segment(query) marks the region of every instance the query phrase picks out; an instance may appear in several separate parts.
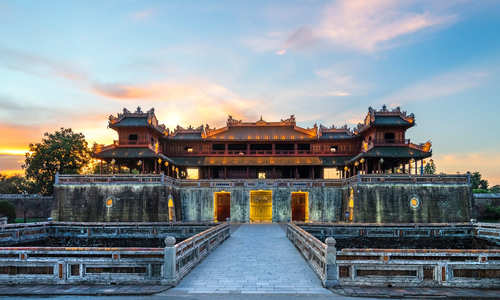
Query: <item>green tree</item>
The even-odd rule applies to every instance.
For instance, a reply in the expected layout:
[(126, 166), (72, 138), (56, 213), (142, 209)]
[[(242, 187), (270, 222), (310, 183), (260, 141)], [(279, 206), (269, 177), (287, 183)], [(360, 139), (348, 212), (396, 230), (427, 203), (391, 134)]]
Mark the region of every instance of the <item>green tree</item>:
[(484, 179), (482, 179), (482, 176), (478, 171), (471, 173), (471, 185), (472, 189), (478, 189), (487, 190), (488, 188), (488, 181)]
[(0, 175), (0, 194), (8, 194), (37, 193), (36, 187), (33, 182), (29, 181), (23, 176), (17, 175), (9, 177), (4, 176)]
[(29, 180), (33, 180), (40, 189), (40, 192), (45, 195), (51, 195), (53, 192), (53, 186), (56, 173), (65, 174), (78, 174), (83, 167), (88, 164), (91, 157), (91, 152), (83, 134), (81, 133), (75, 133), (70, 129), (61, 128), (60, 130), (50, 134), (45, 133), (41, 143), (29, 144), (30, 150), (26, 155), (24, 167), (26, 171), (26, 176)]
[(7, 201), (0, 201), (0, 215), (8, 217), (8, 223), (12, 223), (15, 221), (16, 217), (16, 213), (14, 205)]
[(436, 172), (436, 166), (433, 160), (434, 159), (430, 159), (430, 160), (424, 167), (424, 174), (431, 175), (435, 174)]
[(492, 187), (491, 186), (490, 191), (493, 193), (500, 193), (500, 185), (496, 185)]

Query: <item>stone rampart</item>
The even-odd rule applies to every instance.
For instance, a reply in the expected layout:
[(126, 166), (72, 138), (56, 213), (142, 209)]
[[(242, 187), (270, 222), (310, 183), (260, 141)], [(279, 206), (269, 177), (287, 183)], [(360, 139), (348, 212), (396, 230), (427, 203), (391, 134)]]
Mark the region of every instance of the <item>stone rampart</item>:
[[(87, 222), (94, 221), (109, 222), (138, 221), (148, 222), (167, 221), (173, 217), (169, 215), (169, 210), (178, 221), (213, 221), (216, 208), (214, 198), (216, 192), (225, 192), (230, 194), (230, 221), (235, 222), (250, 222), (251, 191), (269, 191), (272, 195), (272, 222), (287, 222), (292, 220), (292, 193), (299, 192), (306, 193), (306, 220), (313, 222), (333, 222), (346, 221), (350, 222), (397, 223), (466, 222), (470, 221), (471, 192), (468, 176), (365, 175), (357, 176), (343, 180), (286, 180), (282, 179), (250, 180), (233, 179), (221, 180), (181, 180), (169, 178), (162, 175), (133, 176), (127, 177), (122, 175), (118, 177), (107, 176), (59, 176), (59, 182), (55, 186), (55, 203), (52, 215), (54, 220)], [(168, 209), (169, 202), (176, 208)]]
[(14, 205), (16, 209), (16, 218), (33, 219), (33, 218), (40, 219), (48, 219), (51, 215), (52, 206), (54, 201), (54, 197), (50, 196), (43, 196), (36, 194), (0, 194), (0, 201), (7, 201)]

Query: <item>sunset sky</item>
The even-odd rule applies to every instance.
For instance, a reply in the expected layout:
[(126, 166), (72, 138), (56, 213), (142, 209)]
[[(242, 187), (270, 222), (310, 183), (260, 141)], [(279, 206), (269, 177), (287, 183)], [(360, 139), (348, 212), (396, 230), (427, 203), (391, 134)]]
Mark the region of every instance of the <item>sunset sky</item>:
[(334, 1), (119, 1), (0, 1), (0, 173), (18, 170), (29, 143), (39, 141), (44, 132), (66, 127), (83, 132), (89, 142), (108, 143), (117, 138), (115, 132), (107, 128), (107, 117), (126, 108), (132, 110), (139, 106), (146, 110), (154, 106), (158, 119), (169, 127), (207, 124), (222, 127), (229, 114), (236, 118), (255, 121), (262, 115), (265, 121), (275, 121), (295, 113), (299, 125), (306, 127), (314, 124), (354, 126), (364, 118), (369, 107), (397, 106), (416, 115), (417, 126), (409, 130), (408, 136), (414, 142), (432, 141), (434, 158), (439, 172), (453, 173), (478, 170), (493, 185), (500, 182), (500, 1), (478, 0), (438, 1), (356, 0)]

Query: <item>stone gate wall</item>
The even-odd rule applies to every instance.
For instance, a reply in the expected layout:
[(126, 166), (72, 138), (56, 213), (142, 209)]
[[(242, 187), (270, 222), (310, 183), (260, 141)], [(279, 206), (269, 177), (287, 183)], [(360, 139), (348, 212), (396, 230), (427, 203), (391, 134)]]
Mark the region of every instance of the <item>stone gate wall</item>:
[[(61, 182), (55, 185), (55, 199), (52, 214), (54, 220), (64, 221), (99, 222), (146, 222), (169, 221), (168, 199), (171, 197), (175, 205), (176, 221), (214, 221), (214, 193), (222, 191), (230, 193), (230, 214), (232, 222), (250, 222), (250, 190), (272, 190), (272, 222), (287, 222), (291, 220), (291, 193), (299, 191), (308, 193), (309, 222), (333, 222), (346, 221), (345, 211), (352, 213), (352, 222), (361, 223), (398, 223), (461, 222), (470, 221), (471, 191), (468, 176), (410, 176), (390, 175), (378, 176), (364, 175), (342, 180), (181, 180), (151, 175), (140, 177), (121, 178), (107, 177), (79, 177), (70, 175)], [(112, 206), (106, 205), (111, 198)]]

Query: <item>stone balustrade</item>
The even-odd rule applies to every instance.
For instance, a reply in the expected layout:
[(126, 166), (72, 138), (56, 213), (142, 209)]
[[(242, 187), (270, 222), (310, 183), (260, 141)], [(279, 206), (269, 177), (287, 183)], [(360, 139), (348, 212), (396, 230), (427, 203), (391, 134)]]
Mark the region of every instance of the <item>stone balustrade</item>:
[[(500, 249), (346, 249), (336, 250), (333, 236), (345, 238), (368, 237), (435, 237), (470, 237), (474, 236), (486, 238), (490, 241), (498, 241), (500, 225), (496, 224), (397, 224), (300, 224), (288, 223), (287, 236), (301, 253), (322, 281), (325, 286), (343, 285), (350, 286), (378, 286), (423, 287), (469, 287), (496, 288), (500, 287)], [(321, 235), (326, 238), (324, 244), (314, 236)]]
[[(130, 283), (175, 285), (215, 248), (230, 236), (230, 224), (224, 223), (216, 226), (206, 223), (82, 223), (60, 222), (44, 222), (27, 224), (5, 225), (0, 227), (0, 245), (12, 245), (40, 241), (49, 237), (95, 238), (165, 238), (165, 248), (109, 247), (24, 247), (9, 246), (0, 247), (0, 283), (54, 284), (93, 283), (118, 283), (123, 284)], [(186, 239), (177, 245), (175, 236)]]
[(399, 174), (373, 174), (357, 175), (344, 179), (202, 179), (196, 180), (172, 178), (163, 174), (143, 174), (139, 175), (131, 174), (109, 174), (107, 175), (58, 175), (56, 178), (56, 184), (62, 185), (69, 184), (110, 184), (153, 183), (160, 183), (180, 186), (185, 187), (231, 187), (238, 186), (251, 187), (263, 184), (270, 186), (283, 187), (287, 187), (302, 186), (306, 187), (319, 186), (342, 186), (356, 183), (369, 184), (398, 183), (421, 184), (435, 183), (438, 184), (470, 184), (470, 175), (421, 175)]
[(228, 238), (230, 237), (230, 227), (229, 223), (224, 223), (195, 235), (177, 244), (176, 243), (174, 248), (171, 242), (172, 253), (175, 253), (175, 261), (171, 260), (174, 265), (170, 265), (170, 272), (172, 280), (178, 282), (186, 275), (214, 249)]

